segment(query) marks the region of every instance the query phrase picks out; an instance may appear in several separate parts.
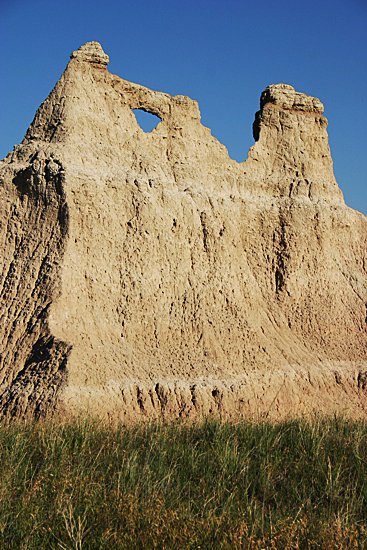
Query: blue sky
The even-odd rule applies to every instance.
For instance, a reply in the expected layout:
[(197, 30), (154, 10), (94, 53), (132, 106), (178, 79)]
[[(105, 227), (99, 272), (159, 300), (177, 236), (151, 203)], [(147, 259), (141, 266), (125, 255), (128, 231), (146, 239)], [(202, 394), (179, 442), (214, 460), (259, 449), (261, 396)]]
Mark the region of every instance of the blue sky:
[(367, 0), (241, 0), (129, 1), (95, 0), (0, 0), (0, 56), (1, 68), (0, 91), (0, 158), (5, 157), (15, 144), (20, 143), (38, 107), (51, 90), (65, 68), (71, 52), (87, 41), (97, 40), (110, 57), (109, 71), (123, 78), (172, 95), (181, 94), (198, 100), (204, 126), (210, 127), (214, 136), (226, 146), (232, 158), (243, 162), (253, 142), (252, 124), (262, 90), (268, 85), (282, 82), (294, 86), (296, 90), (319, 98), (325, 104), (325, 115), (329, 121), (328, 131), (336, 178), (348, 205), (367, 215), (367, 7)]

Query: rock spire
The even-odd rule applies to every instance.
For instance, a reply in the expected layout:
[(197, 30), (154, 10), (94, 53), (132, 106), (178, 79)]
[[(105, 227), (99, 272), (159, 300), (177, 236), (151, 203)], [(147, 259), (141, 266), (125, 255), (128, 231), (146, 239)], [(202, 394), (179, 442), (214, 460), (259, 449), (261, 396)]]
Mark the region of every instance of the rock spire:
[(98, 66), (99, 65), (102, 67), (106, 68), (109, 62), (109, 57), (104, 52), (101, 45), (97, 42), (92, 41), (86, 43), (77, 50), (71, 53), (70, 58), (91, 63)]

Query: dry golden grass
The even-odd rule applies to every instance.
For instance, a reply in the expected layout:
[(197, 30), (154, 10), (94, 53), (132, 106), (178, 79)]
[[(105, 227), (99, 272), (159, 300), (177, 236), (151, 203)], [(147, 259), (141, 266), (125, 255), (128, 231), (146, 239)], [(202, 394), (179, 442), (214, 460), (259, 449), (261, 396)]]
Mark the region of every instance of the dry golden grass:
[(326, 549), (367, 547), (367, 424), (335, 419), (296, 420), (274, 425), (266, 422), (229, 424), (209, 420), (189, 425), (181, 423), (109, 426), (89, 419), (81, 419), (72, 423), (18, 423), (0, 428), (1, 477), (0, 496), (0, 548), (58, 548), (62, 549), (131, 548), (232, 548)]

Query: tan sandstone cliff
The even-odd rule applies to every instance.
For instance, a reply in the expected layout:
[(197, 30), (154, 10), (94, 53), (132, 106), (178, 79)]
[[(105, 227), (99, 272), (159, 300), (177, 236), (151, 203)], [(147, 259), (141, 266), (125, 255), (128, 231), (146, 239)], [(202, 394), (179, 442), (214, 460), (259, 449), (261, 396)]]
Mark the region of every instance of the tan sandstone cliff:
[[(172, 97), (125, 81), (107, 71), (108, 58), (98, 43), (91, 41), (72, 54), (66, 70), (37, 113), (21, 144), (0, 163), (1, 314), (0, 361), (0, 409), (5, 416), (40, 415), (56, 411), (104, 413), (128, 419), (190, 417), (212, 413), (234, 418), (240, 415), (264, 415), (274, 418), (315, 411), (363, 416), (367, 413), (367, 218), (346, 206), (333, 174), (323, 107), (319, 100), (304, 95), (285, 85), (270, 86), (263, 92), (253, 128), (255, 141), (244, 164), (230, 160), (227, 151), (200, 122), (198, 104), (185, 96)], [(132, 110), (139, 108), (157, 116), (162, 120), (150, 134), (140, 129)]]

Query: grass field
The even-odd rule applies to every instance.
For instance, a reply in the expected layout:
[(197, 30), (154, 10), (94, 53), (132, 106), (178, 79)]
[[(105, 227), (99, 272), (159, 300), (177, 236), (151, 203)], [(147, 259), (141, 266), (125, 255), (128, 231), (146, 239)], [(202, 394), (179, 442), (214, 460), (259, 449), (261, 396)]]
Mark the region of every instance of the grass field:
[(335, 419), (295, 420), (278, 424), (245, 422), (234, 424), (205, 420), (197, 424), (173, 423), (167, 424), (151, 423), (133, 426), (110, 426), (87, 419), (64, 424), (44, 421), (36, 423), (18, 423), (0, 427), (1, 478), (0, 513), (0, 548), (34, 549), (43, 548), (77, 549), (148, 548), (252, 548), (313, 548), (367, 548), (367, 423)]

